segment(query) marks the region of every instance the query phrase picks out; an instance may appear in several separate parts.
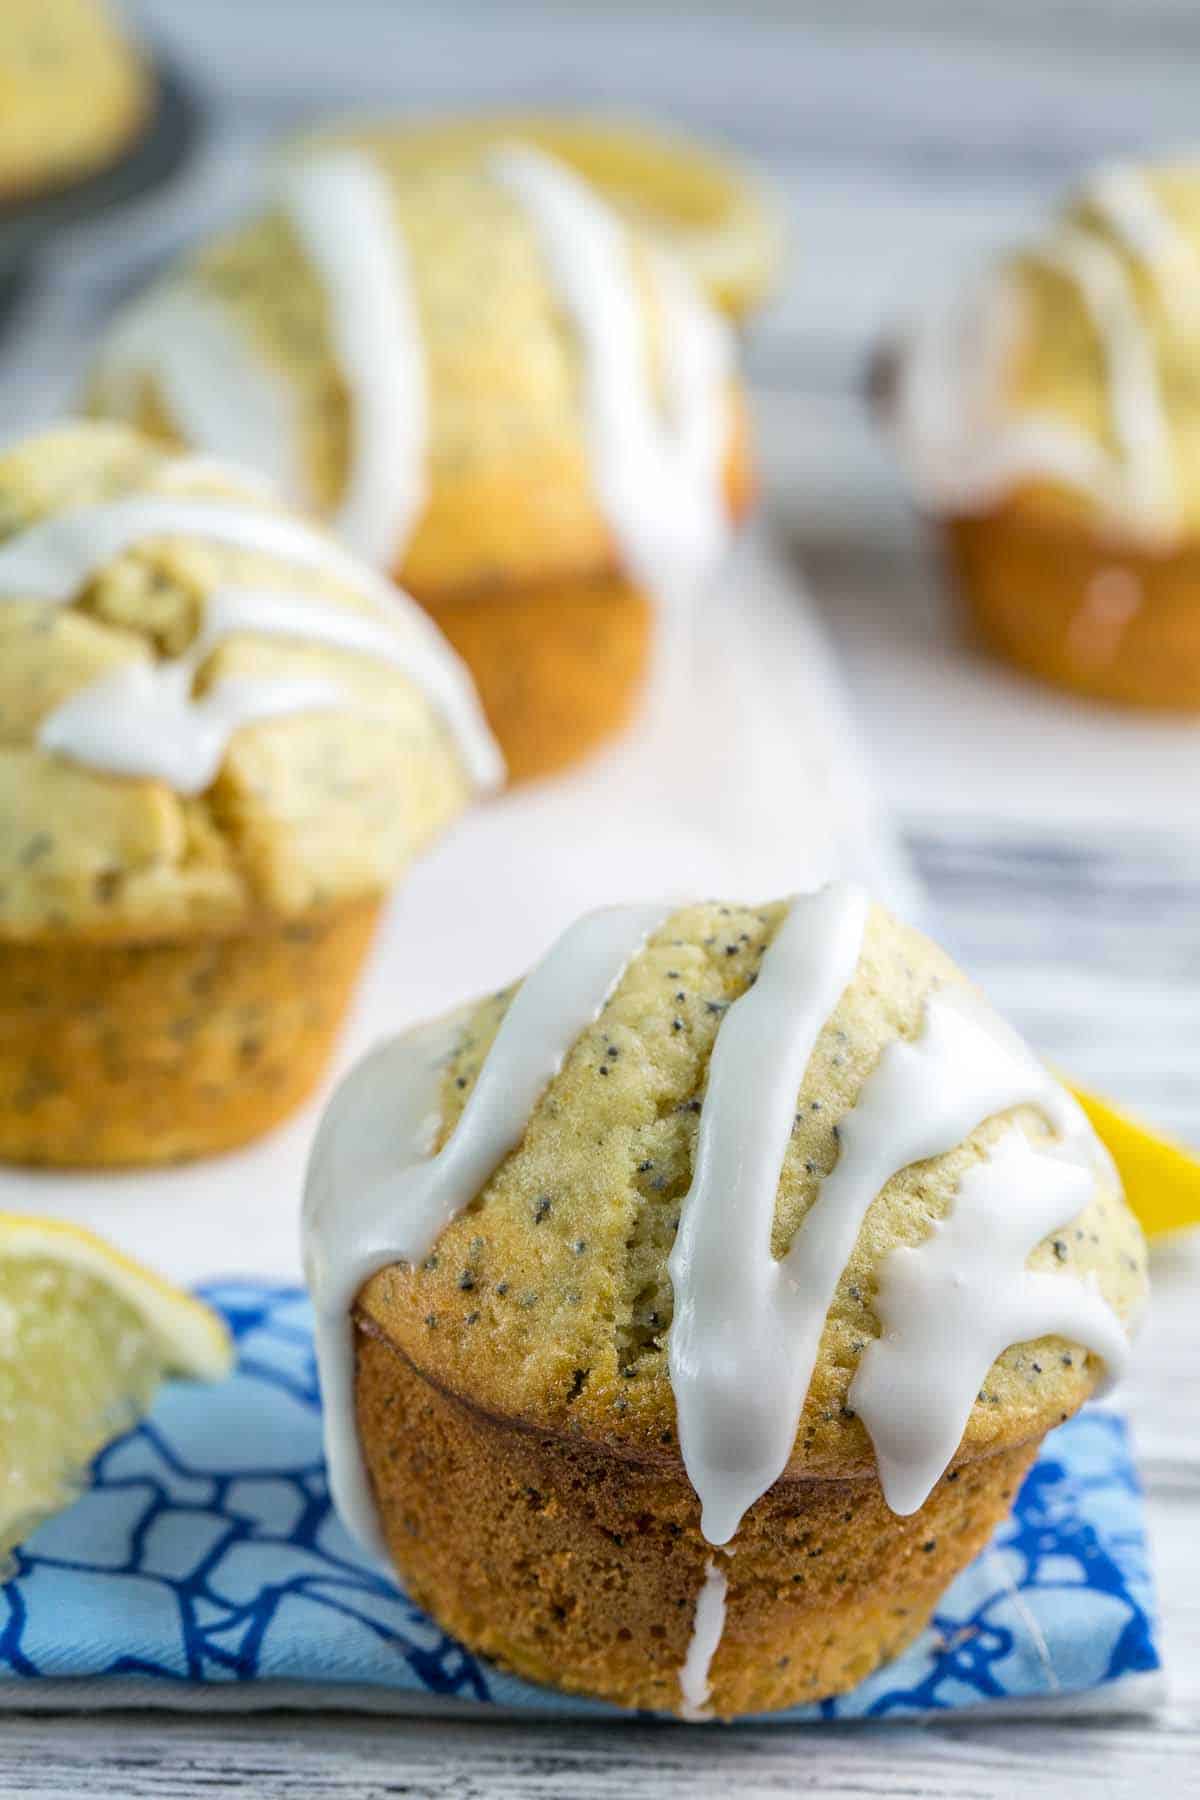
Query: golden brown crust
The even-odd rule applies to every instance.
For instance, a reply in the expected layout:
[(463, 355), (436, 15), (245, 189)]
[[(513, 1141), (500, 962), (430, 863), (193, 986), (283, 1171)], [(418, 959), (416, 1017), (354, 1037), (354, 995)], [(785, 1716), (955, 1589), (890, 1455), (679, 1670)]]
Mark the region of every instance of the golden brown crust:
[[(546, 577), (564, 546), (546, 537), (545, 521), (561, 518), (555, 505), (529, 506), (537, 491), (506, 469), (504, 502), (495, 493), (475, 507), (461, 486), (428, 513), (397, 577), (425, 606), (469, 668), (505, 758), (510, 783), (545, 776), (573, 764), (619, 732), (630, 719), (648, 671), (655, 623), (655, 602), (620, 575), (611, 541), (597, 516), (585, 535), (571, 542), (562, 574)], [(501, 529), (505, 542), (494, 546), (497, 569), (506, 571), (490, 585), (447, 592), (440, 579), (451, 564), (436, 550), (427, 558), (435, 525), (447, 542), (465, 543), (467, 520), (475, 531)], [(741, 520), (754, 502), (755, 484), (745, 406), (735, 406), (735, 430), (726, 469), (726, 497), (732, 519)], [(508, 581), (514, 557), (527, 559), (538, 580), (515, 586)], [(592, 543), (597, 573), (577, 575), (581, 543)], [(473, 557), (482, 540), (474, 538), (466, 553)]]
[(653, 628), (653, 605), (639, 590), (615, 578), (549, 584), (543, 588), (503, 589), (429, 607), (440, 629), (470, 668), (492, 729), (504, 755), (510, 783), (548, 775), (578, 760), (625, 727), (648, 669)]
[[(676, 1458), (656, 1464), (613, 1455), (586, 1440), (526, 1430), (446, 1395), (361, 1320), (357, 1348), (356, 1408), (371, 1480), (391, 1554), (411, 1594), (467, 1645), (530, 1679), (633, 1707), (679, 1710), (679, 1678), (711, 1549), (700, 1536), (698, 1502)], [(711, 1668), (713, 1711), (726, 1718), (787, 1707), (850, 1689), (920, 1632), (940, 1593), (985, 1543), (1009, 1507), (1037, 1447), (1036, 1439), (954, 1466), (918, 1513), (902, 1519), (888, 1510), (874, 1474), (842, 1480), (799, 1479), (779, 1482), (747, 1515), (729, 1559), (726, 1625)]]
[(304, 1101), (324, 1070), (375, 927), (378, 903), (361, 901), (304, 917), (263, 921), (229, 935), (140, 944), (88, 943), (66, 938), (0, 946), (0, 1161), (73, 1167), (136, 1165), (176, 1161), (236, 1147), (270, 1129)]
[(952, 517), (940, 522), (948, 559), (965, 611), (986, 647), (1004, 660), (1044, 680), (1091, 698), (1165, 711), (1200, 712), (1200, 549), (1191, 543), (1161, 551), (1106, 534), (1085, 520), (1051, 525), (1012, 505), (979, 515)]
[[(546, 590), (555, 584), (574, 585), (607, 578), (623, 580), (620, 553), (595, 497), (593, 477), (586, 446), (576, 432), (515, 445), (502, 459), (447, 457), (441, 470), (435, 467), (428, 503), (393, 577), (438, 618), (443, 605), (505, 591)], [(732, 389), (729, 398), (730, 436), (724, 471), (724, 495), (731, 521), (738, 522), (749, 513), (757, 491), (749, 419), (744, 395)]]

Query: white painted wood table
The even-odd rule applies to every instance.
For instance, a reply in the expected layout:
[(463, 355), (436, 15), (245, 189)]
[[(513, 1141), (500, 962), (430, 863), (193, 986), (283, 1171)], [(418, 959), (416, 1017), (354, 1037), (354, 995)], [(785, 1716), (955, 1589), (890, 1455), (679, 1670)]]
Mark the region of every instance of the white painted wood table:
[[(940, 931), (1048, 1055), (1200, 1142), (1200, 732), (1124, 721), (1059, 702), (982, 665), (948, 633), (932, 570), (859, 399), (864, 358), (878, 331), (983, 248), (1022, 229), (1036, 207), (1092, 158), (1146, 144), (1176, 144), (1193, 132), (1200, 23), (1189, 0), (1007, 0), (964, 8), (951, 0), (722, 6), (616, 5), (408, 5), (380, 0), (147, 0), (142, 12), (213, 96), (213, 134), (182, 186), (111, 225), (77, 230), (46, 263), (16, 351), (0, 352), (0, 434), (60, 407), (96, 323), (126, 287), (245, 195), (263, 142), (322, 109), (511, 99), (616, 104), (664, 113), (739, 141), (771, 169), (788, 205), (796, 249), (782, 294), (747, 346), (771, 506), (810, 579), (844, 658), (886, 795), (909, 834)], [(848, 1796), (1200, 1796), (1200, 1246), (1193, 1239), (1157, 1252), (1155, 1306), (1127, 1392), (1148, 1492), (1170, 1697), (1153, 1716), (1062, 1721), (956, 1720), (914, 1728), (733, 1729), (374, 1720), (340, 1715), (13, 1717), (0, 1720), (0, 1793), (28, 1796), (385, 1796), (843, 1795)]]

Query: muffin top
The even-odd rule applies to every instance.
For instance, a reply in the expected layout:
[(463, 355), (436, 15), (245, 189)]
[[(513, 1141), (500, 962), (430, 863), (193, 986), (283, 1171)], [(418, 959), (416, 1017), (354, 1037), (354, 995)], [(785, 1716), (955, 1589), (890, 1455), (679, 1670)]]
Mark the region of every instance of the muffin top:
[(1079, 1407), (1106, 1362), (1115, 1365), (1145, 1295), (1145, 1248), (1112, 1166), (1078, 1110), (939, 949), (852, 889), (837, 887), (786, 905), (621, 909), (582, 921), (527, 980), (447, 1022), (384, 1046), (344, 1084), (317, 1139), (306, 1210), (309, 1270), (322, 1314), (381, 1333), (434, 1382), (498, 1416), (609, 1445), (616, 1453), (686, 1463), (716, 1542), (782, 1470), (848, 1475), (879, 1463), (891, 1504), (911, 1511), (952, 1458), (1031, 1438)]
[(416, 167), (383, 133), (362, 142), (311, 148), (282, 162), (267, 211), (204, 248), (121, 319), (100, 354), (88, 394), (92, 411), (133, 420), (167, 439), (264, 469), (294, 499), (328, 518), (348, 546), (430, 601), (495, 586), (628, 569), (652, 583), (705, 568), (724, 544), (731, 502), (725, 487), (746, 488), (727, 331), (678, 266), (640, 239), (578, 175), (536, 150), (513, 144)]
[(396, 590), (274, 502), (262, 485), (214, 463), (176, 457), (124, 427), (71, 423), (0, 455), (0, 937), (31, 938), (67, 931), (107, 938), (149, 939), (182, 929), (230, 931), (257, 914), (288, 915), (386, 889), (417, 850), (499, 774), (499, 761), (466, 674), (425, 615)]
[(0, 196), (19, 197), (85, 174), (111, 160), (136, 131), (147, 108), (150, 84), (140, 58), (118, 29), (104, 0), (5, 0), (0, 10)]
[(346, 145), (383, 156), (394, 169), (420, 170), (432, 164), (475, 161), (490, 149), (516, 141), (555, 157), (590, 182), (624, 218), (686, 265), (708, 299), (738, 321), (763, 299), (775, 281), (784, 252), (784, 227), (778, 199), (764, 184), (760, 172), (744, 162), (728, 145), (712, 146), (678, 130), (621, 114), (503, 109), (376, 118), (357, 116), (325, 123), (301, 140), (301, 149)]
[(1172, 163), (1147, 166), (1119, 165), (1103, 168), (1071, 199), (1041, 239), (1004, 257), (944, 313), (926, 320), (901, 361), (894, 421), (900, 448), (921, 502), (936, 513), (985, 511), (1001, 505), (1047, 525), (1085, 523), (1154, 544), (1171, 545), (1200, 527), (1200, 166)]

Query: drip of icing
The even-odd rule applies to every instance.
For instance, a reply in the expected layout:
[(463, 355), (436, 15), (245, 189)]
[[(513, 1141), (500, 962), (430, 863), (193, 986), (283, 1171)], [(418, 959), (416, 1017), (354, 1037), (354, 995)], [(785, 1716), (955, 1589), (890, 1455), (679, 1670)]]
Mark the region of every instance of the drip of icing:
[(710, 1674), (712, 1662), (724, 1631), (727, 1605), (727, 1575), (715, 1556), (708, 1559), (704, 1580), (697, 1597), (691, 1634), (685, 1658), (679, 1672), (681, 1700), (679, 1715), (689, 1722), (702, 1722), (711, 1717), (708, 1707), (711, 1690)]
[(353, 1071), (338, 1090), (322, 1122), (310, 1161), (304, 1201), (305, 1266), (316, 1313), (316, 1335), (331, 1491), (342, 1519), (365, 1546), (385, 1555), (356, 1431), (353, 1386), (354, 1338), (351, 1309), (356, 1294), (372, 1273), (399, 1260), (415, 1265), (427, 1255), (440, 1231), (472, 1201), (521, 1139), (540, 1095), (557, 1074), (577, 1037), (595, 1020), (650, 934), (666, 919), (668, 908), (642, 905), (595, 912), (574, 924), (525, 979), (511, 1003), (453, 1132), (437, 1156), (429, 1154), (438, 1134), (441, 1070), (454, 1045), (462, 1015), (385, 1043)]
[(296, 451), (301, 435), (294, 397), (287, 382), (255, 348), (227, 308), (196, 285), (179, 283), (152, 291), (123, 317), (105, 342), (98, 365), (98, 381), (108, 407), (127, 417), (136, 417), (146, 381), (154, 383), (169, 418), (185, 441), (218, 459), (256, 471), (300, 505), (310, 498)]
[(996, 1358), (1009, 1346), (1055, 1335), (1080, 1344), (1104, 1360), (1109, 1381), (1118, 1379), (1125, 1366), (1128, 1340), (1119, 1318), (1094, 1287), (1067, 1274), (1028, 1271), (1025, 1259), (1047, 1235), (1067, 1225), (1089, 1201), (1094, 1181), (1087, 1163), (1035, 1150), (1021, 1131), (1013, 1129), (962, 1179), (950, 1213), (920, 1247), (897, 1247), (882, 1264), (875, 1307), (883, 1334), (868, 1346), (848, 1394), (849, 1402), (871, 1436), (885, 1498), (894, 1513), (911, 1514), (922, 1505), (957, 1451), (981, 1385)]
[(386, 176), (364, 155), (343, 149), (300, 160), (285, 173), (282, 198), (289, 218), (323, 284), (330, 312), (333, 349), (350, 398), (352, 451), (345, 492), (335, 523), (339, 535), (357, 553), (378, 567), (397, 566), (426, 498), (427, 381), (423, 346), (404, 244)]
[(588, 442), (599, 501), (629, 569), (652, 590), (669, 590), (700, 576), (718, 556), (729, 535), (729, 519), (723, 491), (723, 461), (727, 441), (731, 350), (725, 325), (700, 300), (681, 270), (657, 258), (651, 270), (663, 316), (665, 402), (661, 415), (652, 389), (642, 313), (626, 229), (608, 207), (576, 176), (550, 158), (523, 146), (499, 150), (490, 161), (495, 175), (529, 213), (562, 305), (578, 334), (582, 346)]
[(727, 1543), (746, 1508), (774, 1481), (791, 1451), (808, 1376), (793, 1378), (793, 1323), (780, 1293), (781, 1265), (771, 1256), (770, 1237), (780, 1172), (794, 1123), (795, 1099), (820, 1030), (857, 968), (868, 908), (862, 891), (840, 883), (796, 900), (765, 955), (755, 984), (725, 1015), (714, 1047), (699, 1128), (693, 1177), (668, 1265), (675, 1301), (667, 1348), (683, 1461), (703, 1507), (702, 1530), (712, 1543)]
[(160, 537), (192, 537), (266, 555), (328, 576), (374, 601), (384, 616), (370, 622), (352, 609), (327, 607), (285, 591), (218, 590), (208, 601), (203, 631), (187, 655), (164, 664), (134, 663), (72, 695), (43, 721), (39, 737), (44, 746), (113, 773), (154, 775), (192, 793), (211, 781), (232, 731), (253, 720), (353, 702), (336, 683), (295, 678), (231, 679), (197, 700), (190, 695), (196, 671), (217, 640), (239, 630), (323, 643), (386, 661), (411, 676), (441, 711), (454, 735), (471, 777), (481, 789), (497, 785), (503, 768), (466, 672), (428, 619), (391, 585), (337, 548), (323, 534), (290, 517), (226, 501), (149, 494), (71, 510), (43, 519), (0, 545), (0, 604), (7, 598), (65, 605), (109, 562), (134, 545)]
[(821, 1023), (854, 972), (862, 929), (853, 891), (829, 890), (797, 905), (766, 955), (755, 987), (729, 1010), (714, 1050), (693, 1178), (670, 1263), (676, 1308), (668, 1346), (684, 1461), (702, 1507), (702, 1530), (712, 1543), (727, 1544), (747, 1510), (783, 1472), (791, 1456), (829, 1307), (872, 1201), (893, 1176), (911, 1164), (948, 1152), (988, 1118), (1026, 1103), (1041, 1109), (1064, 1140), (1063, 1153), (1076, 1161), (1101, 1154), (1081, 1113), (1010, 1032), (979, 1003), (950, 989), (931, 998), (920, 1039), (889, 1043), (839, 1129), (839, 1158), (781, 1260), (771, 1254), (770, 1232), (794, 1099)]

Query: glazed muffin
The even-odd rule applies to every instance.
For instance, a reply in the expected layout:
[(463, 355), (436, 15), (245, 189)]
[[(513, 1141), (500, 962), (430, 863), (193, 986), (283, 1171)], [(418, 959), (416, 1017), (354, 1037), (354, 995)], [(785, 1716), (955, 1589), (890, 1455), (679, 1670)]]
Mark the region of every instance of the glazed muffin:
[(95, 172), (116, 160), (134, 141), (143, 125), (150, 105), (151, 83), (140, 56), (119, 28), (104, 0), (5, 0), (0, 10), (0, 202), (23, 200)]
[(1079, 693), (1139, 706), (1195, 711), (1200, 701), (1200, 167), (1173, 165), (1105, 168), (1072, 201), (1041, 241), (1006, 258), (942, 317), (929, 320), (902, 355), (892, 413), (897, 442), (920, 503), (939, 524), (963, 600), (985, 643), (1010, 662)]
[(499, 761), (465, 672), (422, 612), (331, 542), (219, 465), (173, 457), (125, 427), (72, 423), (0, 455), (0, 1161), (70, 1165), (153, 1163), (229, 1148), (266, 1130), (303, 1100), (323, 1069), (383, 899), (412, 856), (499, 775)]
[(1043, 1437), (1119, 1369), (1145, 1294), (1145, 1247), (1112, 1165), (1079, 1109), (941, 951), (847, 886), (785, 904), (617, 908), (581, 919), (521, 984), (380, 1047), (341, 1086), (317, 1134), (305, 1202), (306, 1263), (314, 1295), (333, 1499), (362, 1542), (390, 1557), (410, 1593), (466, 1644), (529, 1678), (636, 1707), (723, 1718), (786, 1707), (847, 1690), (920, 1633), (938, 1597), (1004, 1517)]
[(294, 500), (328, 520), (351, 549), (394, 576), (430, 611), (471, 668), (515, 779), (560, 766), (618, 728), (629, 714), (647, 665), (653, 621), (649, 594), (689, 587), (717, 558), (750, 489), (745, 422), (725, 327), (675, 265), (633, 233), (577, 175), (540, 152), (515, 145), (413, 169), (386, 138), (299, 154), (283, 165), (274, 202), (262, 217), (203, 249), (120, 322), (100, 354), (88, 397), (92, 411), (130, 419), (168, 441), (257, 466)]

